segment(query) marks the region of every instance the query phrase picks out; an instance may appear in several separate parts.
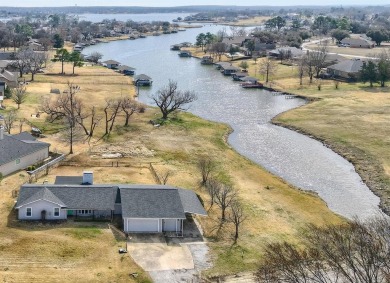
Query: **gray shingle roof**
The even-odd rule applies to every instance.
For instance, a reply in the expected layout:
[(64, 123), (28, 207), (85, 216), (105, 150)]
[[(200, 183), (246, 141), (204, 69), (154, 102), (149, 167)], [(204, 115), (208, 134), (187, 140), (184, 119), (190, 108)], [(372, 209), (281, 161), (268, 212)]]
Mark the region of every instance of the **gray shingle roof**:
[(183, 207), (185, 213), (188, 213), (202, 215), (207, 216), (207, 213), (204, 208), (201, 204), (197, 196), (193, 191), (184, 189), (178, 189), (179, 194)]
[(120, 188), (122, 207), (122, 216), (125, 218), (176, 218), (185, 219), (185, 214), (178, 191), (177, 189), (165, 188), (125, 188)]
[[(48, 189), (46, 187), (42, 187), (35, 190), (35, 191), (31, 196), (26, 199), (21, 199), (20, 203), (18, 200), (18, 206), (24, 206), (37, 201), (42, 200), (48, 201), (54, 203), (55, 203), (62, 207), (66, 207), (66, 205), (56, 196)], [(24, 198), (28, 196), (24, 195)]]
[(132, 71), (130, 70), (135, 70), (135, 68), (130, 67), (126, 65), (122, 65), (118, 67), (118, 70), (123, 71), (128, 70)]
[(80, 209), (103, 210), (114, 210), (116, 189), (111, 186), (102, 187), (104, 186), (95, 187), (97, 186), (75, 186), (53, 185), (23, 185), (20, 190), (16, 207), (24, 206), (28, 200), (33, 199), (37, 200), (38, 195), (35, 195), (44, 188), (45, 188), (49, 191), (69, 209)]
[(57, 185), (81, 185), (83, 182), (83, 176), (56, 176), (55, 183)]
[(144, 74), (139, 74), (141, 75), (137, 75), (134, 79), (137, 81), (138, 80), (151, 80), (151, 77), (148, 76)]
[(359, 59), (354, 59), (350, 60), (346, 60), (336, 64), (329, 66), (328, 69), (333, 70), (350, 73), (358, 73), (361, 69), (363, 65), (364, 61)]
[(28, 155), (44, 148), (49, 148), (50, 144), (38, 141), (27, 133), (23, 133), (15, 136), (4, 134), (3, 140), (0, 140), (0, 165), (2, 165), (17, 159)]
[(114, 64), (120, 64), (120, 62), (113, 60), (106, 60), (108, 61), (104, 61), (103, 63), (107, 64), (111, 64), (109, 65)]

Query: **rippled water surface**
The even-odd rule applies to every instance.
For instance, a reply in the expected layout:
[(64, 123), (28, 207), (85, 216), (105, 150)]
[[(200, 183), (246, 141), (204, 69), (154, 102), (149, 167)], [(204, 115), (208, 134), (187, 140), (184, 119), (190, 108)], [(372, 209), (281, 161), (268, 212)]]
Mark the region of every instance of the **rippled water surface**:
[(194, 42), (197, 33), (210, 31), (214, 33), (222, 28), (221, 26), (207, 26), (200, 29), (193, 29), (170, 35), (165, 35), (132, 41), (120, 41), (92, 46), (84, 50), (84, 55), (96, 51), (101, 52), (104, 56), (103, 60), (113, 59), (125, 64), (136, 68), (138, 74), (145, 73), (153, 78), (153, 88), (141, 90), (139, 99), (150, 104), (149, 95), (168, 83), (168, 78), (177, 81), (181, 89), (188, 89), (196, 91), (199, 99), (191, 105), (189, 111), (205, 119), (227, 123), (235, 130), (229, 138), (229, 143), (240, 153), (296, 186), (303, 189), (316, 191), (333, 211), (349, 218), (356, 216), (364, 218), (378, 214), (379, 198), (374, 195), (361, 180), (351, 164), (318, 142), (298, 133), (270, 124), (271, 118), (282, 112), (303, 105), (305, 101), (298, 99), (286, 99), (282, 96), (275, 96), (264, 90), (253, 90), (243, 89), (229, 77), (224, 77), (212, 66), (202, 66), (196, 58), (179, 58), (177, 53), (169, 50), (170, 45), (186, 41)]

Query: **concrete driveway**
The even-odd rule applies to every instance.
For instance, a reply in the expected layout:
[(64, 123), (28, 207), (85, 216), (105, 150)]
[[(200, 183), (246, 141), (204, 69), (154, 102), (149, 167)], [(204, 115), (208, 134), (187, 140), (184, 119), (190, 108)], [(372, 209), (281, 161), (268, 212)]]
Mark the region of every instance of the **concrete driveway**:
[(149, 272), (152, 271), (175, 270), (180, 269), (194, 269), (194, 261), (191, 252), (186, 244), (181, 244), (178, 239), (176, 242), (175, 239), (170, 239), (168, 244), (162, 235), (144, 235), (132, 235), (127, 244), (127, 249), (133, 260), (145, 270)]

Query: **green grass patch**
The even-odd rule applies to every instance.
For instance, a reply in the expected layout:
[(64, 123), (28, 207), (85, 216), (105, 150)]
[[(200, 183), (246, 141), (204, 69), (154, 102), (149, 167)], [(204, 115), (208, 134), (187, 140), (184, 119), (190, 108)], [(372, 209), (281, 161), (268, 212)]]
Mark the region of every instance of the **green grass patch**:
[(103, 234), (102, 233), (101, 229), (91, 226), (93, 227), (82, 227), (74, 228), (67, 230), (67, 234), (69, 234), (73, 237), (77, 239), (90, 239), (95, 238), (101, 234)]

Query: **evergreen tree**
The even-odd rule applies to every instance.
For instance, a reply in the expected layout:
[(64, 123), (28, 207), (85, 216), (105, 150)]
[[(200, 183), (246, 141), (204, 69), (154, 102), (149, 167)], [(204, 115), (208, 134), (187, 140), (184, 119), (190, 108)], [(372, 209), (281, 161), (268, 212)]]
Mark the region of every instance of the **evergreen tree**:
[(361, 80), (365, 83), (368, 82), (370, 83), (370, 87), (373, 87), (373, 83), (379, 82), (378, 81), (378, 72), (377, 67), (374, 62), (370, 60), (371, 61), (365, 62), (364, 62), (360, 72), (360, 76)]

